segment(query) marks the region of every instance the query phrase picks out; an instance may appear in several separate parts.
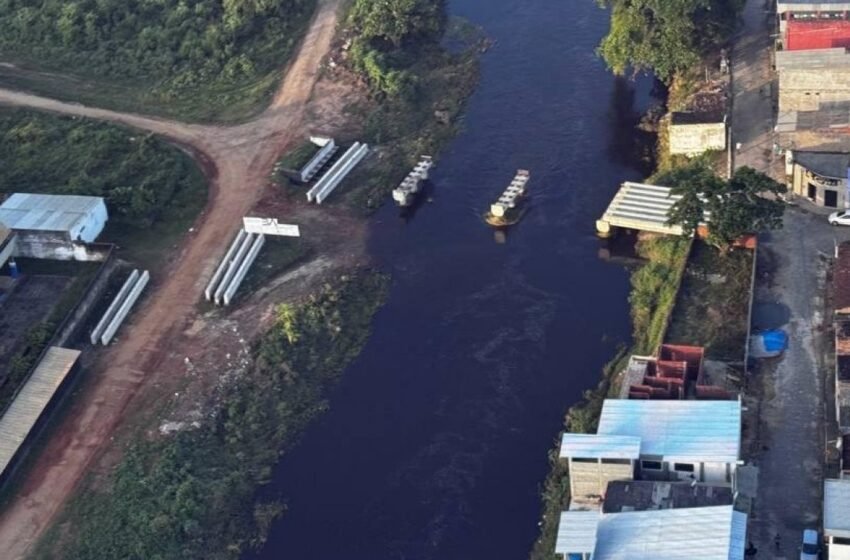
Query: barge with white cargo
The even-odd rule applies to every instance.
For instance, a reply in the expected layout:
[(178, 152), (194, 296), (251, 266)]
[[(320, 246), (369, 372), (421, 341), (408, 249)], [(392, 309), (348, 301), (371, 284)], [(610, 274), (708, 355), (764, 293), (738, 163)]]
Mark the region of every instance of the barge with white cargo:
[(520, 168), (512, 181), (496, 202), (492, 204), (489, 211), (484, 217), (486, 222), (492, 226), (497, 227), (501, 227), (513, 225), (520, 221), (526, 210), (526, 205), (525, 201), (527, 194), (527, 188), (530, 177), (530, 171), (521, 169)]

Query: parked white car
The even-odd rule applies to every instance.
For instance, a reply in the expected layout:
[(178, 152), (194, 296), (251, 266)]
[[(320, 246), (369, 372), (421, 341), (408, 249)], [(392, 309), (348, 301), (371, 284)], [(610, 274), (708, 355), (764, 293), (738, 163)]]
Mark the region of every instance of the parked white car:
[(846, 226), (850, 226), (850, 211), (839, 211), (831, 213), (828, 218), (829, 225), (837, 226), (841, 225)]

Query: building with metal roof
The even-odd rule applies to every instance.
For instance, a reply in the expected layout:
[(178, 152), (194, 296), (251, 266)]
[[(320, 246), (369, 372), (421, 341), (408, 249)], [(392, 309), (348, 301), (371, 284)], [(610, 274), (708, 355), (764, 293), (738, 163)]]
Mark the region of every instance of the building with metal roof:
[[(667, 225), (670, 210), (681, 197), (673, 194), (670, 187), (629, 182), (625, 182), (621, 186), (601, 218), (596, 222), (597, 230), (600, 235), (606, 236), (610, 234), (614, 228), (620, 228), (674, 235), (682, 235), (684, 229), (679, 225)], [(706, 220), (710, 217), (706, 214)]]
[(104, 200), (100, 197), (69, 195), (55, 195), (14, 193), (0, 205), (0, 223), (17, 233), (21, 244), (34, 240), (52, 240), (70, 242), (78, 241), (94, 242), (103, 229), (108, 219), (108, 215)]
[(640, 438), (640, 476), (645, 479), (688, 480), (718, 484), (731, 484), (740, 454), (741, 434), (741, 404), (739, 400), (702, 401), (680, 400), (637, 400), (605, 399), (597, 431), (599, 436), (631, 436)]
[(600, 459), (635, 459), (639, 458), (641, 441), (639, 437), (625, 436), (602, 436), (594, 434), (585, 434), (565, 433), (562, 437), (560, 452), (561, 458), (576, 457)]
[(578, 557), (583, 559), (590, 558), (596, 547), (597, 529), (602, 515), (597, 511), (566, 511), (561, 513), (554, 552), (567, 558)]
[(22, 386), (12, 402), (0, 418), (0, 480), (5, 480), (11, 470), (13, 462), (32, 433), (37, 423), (74, 367), (81, 353), (77, 350), (58, 347), (52, 347), (47, 350), (42, 359), (28, 379)]
[(601, 511), (607, 513), (715, 506), (734, 504), (734, 495), (731, 487), (681, 482), (631, 480), (633, 481), (609, 481)]
[(825, 479), (824, 484), (824, 503), (823, 524), (825, 540), (829, 548), (829, 559), (834, 560), (850, 560), (850, 479)]
[[(605, 514), (573, 511), (563, 512), (560, 520), (555, 552), (567, 558), (571, 555), (582, 559), (606, 560), (743, 560), (746, 543), (746, 514), (735, 511), (731, 505), (719, 506), (627, 512)], [(591, 543), (594, 548), (588, 552)]]

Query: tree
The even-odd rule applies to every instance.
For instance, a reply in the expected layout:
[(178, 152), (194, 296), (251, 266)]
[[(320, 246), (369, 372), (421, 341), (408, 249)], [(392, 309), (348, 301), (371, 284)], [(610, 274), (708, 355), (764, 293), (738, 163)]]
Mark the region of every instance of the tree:
[(743, 3), (739, 0), (599, 0), (600, 4), (612, 10), (610, 31), (602, 41), (598, 51), (615, 73), (622, 74), (629, 68), (639, 71), (652, 71), (662, 80), (669, 80), (677, 72), (691, 67), (699, 63), (701, 56), (707, 48), (715, 47), (729, 36), (734, 29), (737, 15)]
[(400, 47), (406, 42), (414, 40), (436, 41), (442, 36), (446, 23), (445, 0), (357, 0), (351, 12), (350, 22), (359, 29), (361, 37), (368, 41), (376, 39), (389, 42), (395, 47)]
[(786, 187), (760, 172), (748, 167), (739, 168), (729, 181), (724, 181), (715, 176), (703, 161), (698, 160), (685, 167), (674, 170), (659, 177), (657, 183), (672, 187), (672, 194), (683, 196), (673, 206), (668, 217), (668, 224), (680, 224), (686, 236), (695, 233), (705, 214), (709, 215), (708, 234), (707, 241), (722, 251), (728, 250), (734, 241), (744, 234), (781, 229), (785, 203), (777, 197), (786, 191)]

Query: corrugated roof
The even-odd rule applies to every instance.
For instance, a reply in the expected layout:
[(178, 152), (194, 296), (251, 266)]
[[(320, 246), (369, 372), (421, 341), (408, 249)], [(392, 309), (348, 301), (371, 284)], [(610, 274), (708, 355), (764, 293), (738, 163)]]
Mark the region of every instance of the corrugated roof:
[(0, 420), (0, 474), (5, 472), (18, 449), (26, 439), (38, 419), (76, 362), (81, 352), (77, 350), (55, 347), (51, 347), (25, 384)]
[(824, 481), (824, 531), (826, 535), (846, 538), (850, 538), (850, 479), (828, 479)]
[(781, 14), (788, 11), (835, 11), (850, 10), (850, 1), (846, 0), (777, 0), (777, 12)]
[(597, 433), (603, 435), (635, 436), (641, 439), (641, 455), (661, 456), (668, 461), (695, 462), (712, 462), (735, 463), (739, 457), (741, 430), (741, 405), (739, 401), (682, 401), (605, 399)]
[(560, 457), (565, 458), (569, 457), (607, 459), (638, 459), (640, 452), (640, 438), (629, 436), (584, 434), (565, 433), (562, 437), (560, 452)]
[(19, 193), (15, 193), (0, 205), (0, 222), (10, 229), (27, 230), (54, 231), (67, 232), (73, 230), (79, 223), (84, 221), (100, 205), (104, 204), (104, 199), (100, 197), (69, 195), (54, 195)]
[(743, 560), (746, 539), (746, 515), (733, 510), (732, 506), (706, 507), (658, 510), (605, 514), (599, 522), (596, 538), (596, 545), (593, 555), (594, 560)]
[(602, 515), (597, 511), (565, 511), (561, 513), (555, 547), (555, 553), (564, 555), (581, 553), (586, 554), (593, 553), (596, 545), (597, 528)]
[(678, 225), (667, 225), (669, 210), (682, 196), (671, 194), (672, 189), (664, 186), (624, 182), (601, 219), (613, 226), (665, 234), (682, 235), (682, 227)]

